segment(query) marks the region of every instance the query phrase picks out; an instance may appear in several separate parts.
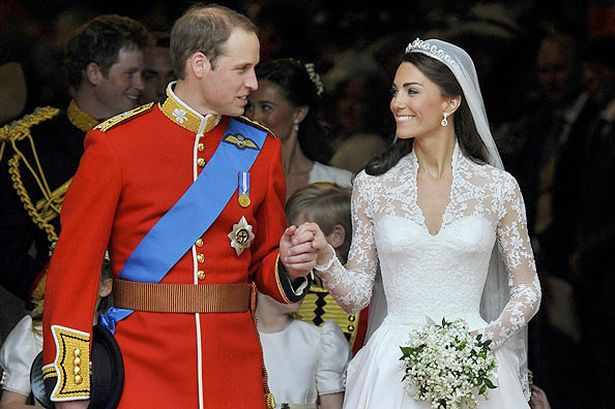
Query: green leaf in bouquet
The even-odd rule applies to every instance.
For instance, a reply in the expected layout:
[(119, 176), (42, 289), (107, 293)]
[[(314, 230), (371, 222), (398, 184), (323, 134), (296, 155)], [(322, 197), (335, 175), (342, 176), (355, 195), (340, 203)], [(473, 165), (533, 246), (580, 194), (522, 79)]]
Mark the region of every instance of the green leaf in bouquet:
[(489, 378), (485, 378), (484, 380), (484, 384), (490, 389), (495, 389), (497, 388)]
[(408, 346), (400, 346), (403, 356), (402, 356), (401, 360), (406, 359), (404, 358), (409, 357), (415, 352), (415, 348)]

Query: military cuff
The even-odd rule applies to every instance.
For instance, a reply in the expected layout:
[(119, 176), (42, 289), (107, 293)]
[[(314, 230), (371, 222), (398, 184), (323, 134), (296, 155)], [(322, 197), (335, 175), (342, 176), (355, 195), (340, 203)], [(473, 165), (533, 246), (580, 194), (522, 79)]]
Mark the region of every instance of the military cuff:
[(307, 276), (299, 278), (293, 280), (288, 273), (278, 256), (276, 264), (276, 279), (280, 292), (287, 303), (295, 303), (301, 301), (309, 289), (314, 278), (312, 271)]
[[(55, 386), (51, 394), (51, 401), (67, 401), (89, 399), (90, 395), (90, 334), (88, 333), (57, 325), (52, 325), (51, 329), (56, 348), (56, 356), (53, 365), (57, 379)], [(51, 377), (55, 374), (46, 366), (44, 373), (45, 378)]]

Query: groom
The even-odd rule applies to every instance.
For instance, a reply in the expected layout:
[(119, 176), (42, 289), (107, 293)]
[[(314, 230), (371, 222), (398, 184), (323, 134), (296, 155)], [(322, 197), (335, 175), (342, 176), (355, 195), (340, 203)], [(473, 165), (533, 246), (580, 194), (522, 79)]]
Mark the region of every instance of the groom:
[(216, 5), (192, 7), (176, 22), (171, 33), (171, 52), (178, 81), (168, 85), (166, 101), (158, 105), (148, 104), (105, 121), (87, 135), (85, 153), (62, 210), (62, 232), (51, 261), (45, 297), (44, 348), (45, 378), (57, 378), (51, 396), (58, 408), (87, 407), (91, 395), (89, 367), (93, 311), (100, 267), (105, 250), (109, 249), (114, 278), (114, 307), (102, 320), (114, 334), (123, 356), (125, 382), (118, 407), (241, 408), (264, 409), (267, 390), (260, 346), (253, 319), (255, 287), (281, 302), (290, 303), (301, 300), (311, 281), (306, 277), (316, 262), (309, 232), (297, 233), (294, 227), (284, 230), (284, 181), (280, 158), (281, 145), (268, 130), (241, 117), (249, 93), (258, 87), (253, 67), (259, 62), (259, 42), (254, 25), (243, 15)]

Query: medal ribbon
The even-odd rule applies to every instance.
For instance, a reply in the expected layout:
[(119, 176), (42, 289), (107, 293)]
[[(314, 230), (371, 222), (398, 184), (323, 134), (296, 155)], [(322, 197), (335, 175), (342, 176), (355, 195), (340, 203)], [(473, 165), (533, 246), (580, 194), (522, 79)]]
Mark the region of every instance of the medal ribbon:
[[(244, 171), (240, 171), (238, 174), (239, 194), (239, 198), (244, 197), (244, 200), (249, 200), (250, 194), (250, 176), (249, 172)], [(242, 200), (240, 200), (240, 205), (243, 207), (247, 207)]]

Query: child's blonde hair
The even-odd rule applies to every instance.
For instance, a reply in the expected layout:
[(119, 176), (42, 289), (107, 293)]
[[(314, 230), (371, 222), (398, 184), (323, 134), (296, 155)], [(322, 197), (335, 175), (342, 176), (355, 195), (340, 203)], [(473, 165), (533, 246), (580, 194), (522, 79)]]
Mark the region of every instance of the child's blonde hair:
[(298, 218), (302, 218), (306, 221), (317, 223), (324, 234), (327, 235), (331, 234), (335, 226), (339, 224), (345, 229), (345, 236), (343, 244), (337, 249), (341, 262), (345, 263), (348, 256), (351, 240), (352, 231), (351, 214), (351, 189), (341, 187), (336, 184), (328, 182), (316, 182), (296, 191), (288, 199), (286, 203), (286, 214), (288, 222), (296, 221)]

